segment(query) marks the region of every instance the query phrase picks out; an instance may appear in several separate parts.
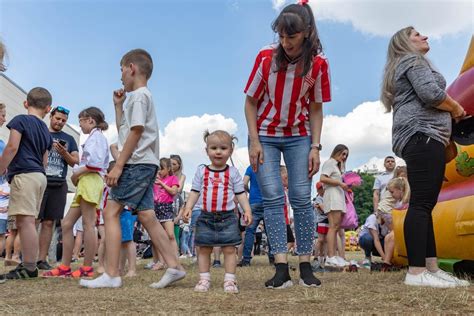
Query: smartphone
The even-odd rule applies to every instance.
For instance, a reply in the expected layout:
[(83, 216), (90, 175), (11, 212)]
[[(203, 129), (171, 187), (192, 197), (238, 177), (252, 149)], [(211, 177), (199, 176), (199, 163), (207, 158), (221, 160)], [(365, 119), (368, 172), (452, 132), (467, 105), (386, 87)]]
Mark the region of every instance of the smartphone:
[(61, 146), (65, 147), (63, 146), (66, 146), (67, 142), (66, 144), (66, 141), (62, 140), (59, 140), (58, 142)]

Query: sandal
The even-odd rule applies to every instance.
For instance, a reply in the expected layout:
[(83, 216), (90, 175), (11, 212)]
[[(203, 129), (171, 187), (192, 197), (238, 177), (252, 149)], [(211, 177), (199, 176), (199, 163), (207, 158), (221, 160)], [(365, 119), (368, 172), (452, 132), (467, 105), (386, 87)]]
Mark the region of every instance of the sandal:
[(200, 279), (198, 283), (196, 285), (194, 289), (195, 292), (208, 292), (210, 287), (210, 280), (204, 279)]
[(237, 286), (237, 282), (233, 280), (227, 280), (225, 281), (224, 282), (224, 292), (227, 293), (231, 293), (235, 294), (239, 293), (239, 290)]
[(44, 272), (42, 275), (42, 277), (71, 277), (71, 268), (63, 265), (59, 265), (59, 266), (49, 271)]
[(155, 271), (167, 269), (167, 265), (163, 263), (159, 262), (158, 262), (156, 263), (155, 263), (151, 269), (153, 271)]
[(93, 267), (91, 267), (83, 266), (71, 273), (71, 276), (74, 278), (92, 278), (94, 275), (94, 271)]

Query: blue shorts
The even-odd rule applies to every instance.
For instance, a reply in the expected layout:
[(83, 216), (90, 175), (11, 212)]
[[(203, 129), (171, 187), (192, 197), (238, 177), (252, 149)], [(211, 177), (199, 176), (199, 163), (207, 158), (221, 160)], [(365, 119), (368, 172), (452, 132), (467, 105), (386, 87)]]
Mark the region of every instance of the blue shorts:
[(121, 238), (122, 243), (133, 241), (134, 224), (135, 224), (137, 217), (136, 215), (132, 215), (132, 213), (128, 210), (123, 210), (120, 216), (120, 222), (122, 234), (122, 240)]
[(8, 220), (6, 219), (0, 219), (0, 235), (2, 235), (6, 234), (7, 230), (7, 226)]
[(195, 245), (198, 246), (214, 247), (231, 246), (239, 245), (242, 241), (239, 229), (237, 216), (234, 211), (218, 212), (205, 212), (203, 211), (197, 220), (196, 226)]
[(153, 187), (156, 175), (157, 166), (152, 164), (126, 164), (119, 179), (117, 186), (111, 188), (108, 199), (113, 200), (123, 205), (126, 205), (135, 211), (134, 212), (146, 210), (154, 210)]

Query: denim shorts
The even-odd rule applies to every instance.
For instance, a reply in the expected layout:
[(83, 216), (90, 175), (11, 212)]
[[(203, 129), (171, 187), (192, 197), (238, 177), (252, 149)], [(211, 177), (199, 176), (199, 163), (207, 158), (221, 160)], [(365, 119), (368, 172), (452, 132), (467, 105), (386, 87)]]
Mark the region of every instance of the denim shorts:
[(195, 245), (198, 246), (214, 247), (231, 246), (239, 245), (242, 241), (239, 229), (237, 216), (233, 211), (217, 212), (207, 212), (203, 211), (197, 220), (196, 226)]
[(2, 235), (6, 234), (7, 230), (7, 224), (8, 220), (6, 219), (0, 219), (0, 235)]
[(108, 199), (113, 200), (123, 205), (126, 205), (135, 211), (134, 212), (146, 210), (154, 210), (153, 187), (157, 169), (157, 166), (152, 164), (126, 164), (124, 167), (117, 186), (111, 188)]
[(133, 241), (133, 239), (134, 225), (137, 218), (137, 216), (132, 214), (129, 210), (123, 210), (120, 216), (120, 222), (122, 234), (122, 237), (121, 242), (123, 243)]
[(174, 218), (174, 214), (173, 203), (160, 203), (158, 202), (154, 204), (154, 208), (155, 214), (159, 222), (163, 222), (172, 221)]

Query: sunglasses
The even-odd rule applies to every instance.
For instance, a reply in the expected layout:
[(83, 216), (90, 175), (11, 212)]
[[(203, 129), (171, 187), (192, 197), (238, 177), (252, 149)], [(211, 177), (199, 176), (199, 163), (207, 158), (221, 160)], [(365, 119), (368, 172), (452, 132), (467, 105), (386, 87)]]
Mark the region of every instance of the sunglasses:
[(62, 113), (66, 115), (69, 115), (70, 111), (70, 110), (64, 107), (60, 106), (56, 106), (56, 108), (55, 106), (51, 112), (52, 113), (58, 112)]

